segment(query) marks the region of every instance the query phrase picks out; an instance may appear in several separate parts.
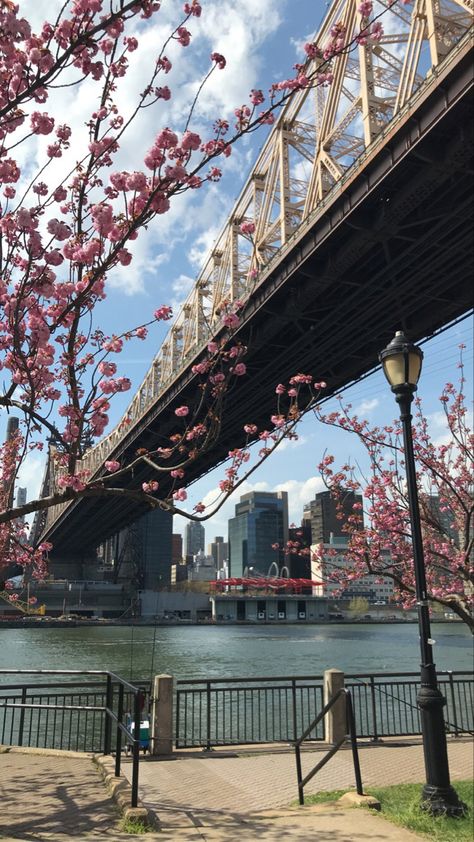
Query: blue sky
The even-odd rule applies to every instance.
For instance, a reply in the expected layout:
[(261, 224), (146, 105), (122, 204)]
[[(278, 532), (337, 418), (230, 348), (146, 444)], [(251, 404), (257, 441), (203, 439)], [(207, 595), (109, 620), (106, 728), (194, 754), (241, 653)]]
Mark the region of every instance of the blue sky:
[[(234, 107), (246, 102), (251, 88), (267, 89), (273, 81), (290, 76), (293, 63), (303, 58), (302, 46), (315, 32), (329, 4), (317, 0), (203, 0), (203, 18), (192, 23), (194, 49), (190, 59), (176, 64), (176, 76), (170, 76), (170, 86), (175, 85), (177, 96), (159, 118), (148, 114), (132, 135), (130, 144), (122, 150), (120, 167), (139, 170), (143, 156), (157, 131), (167, 125), (181, 131), (195, 79), (207, 64), (211, 49), (224, 53), (229, 60), (225, 71), (215, 74), (197, 112), (198, 128), (208, 125), (218, 116), (231, 116)], [(111, 276), (106, 302), (97, 311), (97, 321), (106, 332), (117, 333), (146, 321), (157, 306), (171, 303), (177, 312), (242, 187), (264, 136), (263, 132), (246, 139), (227, 162), (221, 183), (182, 197), (165, 217), (158, 218), (134, 246), (136, 257), (131, 266)], [(342, 461), (356, 453), (354, 440), (344, 433), (319, 426), (312, 418), (302, 423), (298, 442), (284, 446), (252, 479), (252, 484), (245, 488), (287, 489), (290, 496), (290, 520), (300, 520), (303, 505), (320, 487), (316, 466), (326, 448)], [(466, 359), (472, 359), (472, 336), (469, 323), (465, 322), (424, 346), (425, 362), (419, 391), (432, 418), (436, 437), (442, 434), (437, 398), (445, 381), (456, 376), (457, 345), (461, 340), (467, 344)], [(376, 424), (394, 419), (397, 408), (380, 373), (351, 388), (346, 397)], [(154, 327), (146, 341), (128, 346), (120, 359), (120, 374), (129, 376), (138, 388), (169, 326)], [(56, 108), (67, 109), (68, 119), (77, 129), (77, 140), (70, 153), (77, 156), (84, 116), (90, 109), (90, 92), (86, 90), (72, 100), (69, 91), (58, 92)], [(183, 8), (181, 0), (165, 0), (162, 11), (156, 17), (156, 29), (143, 37), (145, 56), (155, 54), (174, 12)], [(222, 472), (213, 472), (189, 489), (190, 508), (201, 499), (210, 500)], [(229, 501), (214, 520), (206, 523), (206, 541), (227, 533), (226, 525), (237, 499)], [(29, 499), (35, 496), (41, 473), (41, 459), (37, 456), (30, 458), (19, 479), (27, 485)], [(38, 0), (33, 6), (27, 0), (20, 5), (41, 24), (59, 0)], [(118, 421), (132, 394), (128, 393), (115, 403), (111, 427)], [(144, 82), (138, 66), (130, 73), (129, 92)], [(40, 160), (44, 140), (36, 139), (37, 147), (25, 168)], [(186, 522), (175, 519), (175, 531), (183, 531)], [(310, 372), (322, 380), (325, 372)], [(472, 370), (469, 376), (469, 392), (472, 392)]]

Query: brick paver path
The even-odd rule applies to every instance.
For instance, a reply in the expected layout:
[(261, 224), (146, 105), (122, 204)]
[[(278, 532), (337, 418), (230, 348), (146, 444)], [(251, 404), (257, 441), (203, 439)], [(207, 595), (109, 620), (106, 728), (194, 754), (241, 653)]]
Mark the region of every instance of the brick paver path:
[[(287, 805), (297, 799), (296, 769), (293, 751), (283, 750), (278, 752), (228, 756), (228, 752), (216, 751), (208, 755), (177, 753), (176, 759), (160, 761), (152, 758), (140, 763), (140, 795), (143, 801), (160, 815), (165, 811), (192, 811), (195, 817), (206, 817), (209, 811), (228, 811), (243, 814)], [(410, 745), (386, 744), (360, 748), (359, 755), (364, 788), (425, 780), (422, 744)], [(345, 748), (337, 753), (306, 787), (305, 793), (354, 787), (354, 775), (351, 751)], [(452, 781), (473, 778), (473, 761), (472, 740), (459, 740), (449, 742), (448, 748)], [(304, 752), (302, 756), (303, 775), (310, 771), (322, 755), (319, 749)], [(130, 764), (124, 764), (124, 773), (130, 775)]]
[[(140, 797), (156, 812), (161, 830), (138, 837), (147, 842), (282, 842), (406, 842), (421, 842), (421, 837), (387, 823), (382, 817), (363, 810), (350, 810), (328, 805), (302, 809), (283, 807), (296, 799), (294, 756), (286, 750), (229, 756), (228, 752), (217, 751), (208, 756), (181, 752), (175, 760), (159, 761), (148, 759), (140, 763)], [(4, 842), (68, 842), (71, 838), (83, 842), (128, 842), (135, 838), (121, 831), (118, 812), (108, 796), (91, 758), (85, 755), (59, 752), (55, 755), (31, 751), (15, 750), (0, 754), (0, 839)], [(365, 786), (423, 779), (422, 749), (420, 745), (400, 747), (387, 745), (361, 749), (362, 776)], [(354, 785), (350, 752), (341, 750), (308, 786), (308, 790), (343, 788)], [(460, 741), (449, 745), (450, 767), (453, 780), (472, 777), (472, 741)], [(315, 762), (319, 752), (311, 750), (302, 758), (305, 771)], [(125, 760), (124, 769), (130, 772), (130, 763)]]
[(109, 797), (98, 773), (89, 757), (79, 755), (72, 757), (69, 753), (63, 757), (30, 753), (8, 752), (0, 754), (0, 840), (21, 840), (23, 841), (55, 838), (58, 833), (65, 840), (74, 836), (84, 840), (98, 838), (99, 834), (111, 834), (111, 839), (119, 839), (119, 814)]

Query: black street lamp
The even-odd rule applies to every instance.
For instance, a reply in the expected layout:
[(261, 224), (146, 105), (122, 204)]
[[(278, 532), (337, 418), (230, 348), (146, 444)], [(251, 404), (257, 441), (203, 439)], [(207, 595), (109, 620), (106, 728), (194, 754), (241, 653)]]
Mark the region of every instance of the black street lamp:
[(422, 792), (421, 807), (431, 814), (458, 817), (465, 815), (468, 807), (460, 800), (450, 783), (446, 736), (443, 709), (446, 702), (438, 687), (436, 670), (433, 658), (425, 567), (416, 477), (411, 420), (411, 406), (421, 371), (423, 355), (422, 350), (408, 340), (402, 331), (398, 331), (388, 346), (379, 356), (384, 372), (399, 405), (403, 432), (407, 486), (410, 515), (421, 656), (421, 679), (417, 702), (420, 710), (426, 779)]

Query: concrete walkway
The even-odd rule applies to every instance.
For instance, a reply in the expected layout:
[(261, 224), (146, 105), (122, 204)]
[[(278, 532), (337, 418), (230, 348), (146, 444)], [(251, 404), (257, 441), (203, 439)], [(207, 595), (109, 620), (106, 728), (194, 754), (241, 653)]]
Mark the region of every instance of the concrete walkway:
[[(421, 837), (389, 824), (379, 815), (364, 809), (348, 809), (335, 805), (299, 808), (286, 806), (296, 800), (296, 779), (293, 753), (283, 748), (277, 751), (249, 750), (240, 754), (218, 751), (206, 755), (189, 752), (179, 752), (174, 760), (145, 759), (140, 765), (140, 797), (156, 814), (160, 831), (140, 836), (145, 842), (273, 842), (283, 839), (302, 842), (360, 842), (367, 839), (376, 842), (414, 842)], [(9, 840), (63, 842), (71, 838), (86, 842), (105, 838), (111, 842), (129, 842), (134, 837), (122, 832), (118, 812), (108, 796), (90, 756), (63, 752), (49, 753), (38, 750), (14, 749), (0, 754), (0, 839), (5, 842)], [(389, 745), (361, 748), (361, 763), (364, 786), (424, 780), (421, 745)], [(342, 749), (308, 786), (307, 792), (354, 786), (350, 752)], [(460, 740), (449, 744), (450, 766), (453, 781), (473, 777), (472, 741)], [(303, 758), (304, 771), (315, 764), (318, 752), (311, 749)], [(130, 774), (130, 762), (124, 762), (124, 770)]]
[[(226, 828), (225, 839), (232, 840), (231, 827), (240, 823), (257, 822), (252, 828), (248, 827), (244, 839), (277, 838), (262, 832), (270, 821), (268, 809), (278, 810), (298, 800), (294, 752), (285, 747), (271, 752), (267, 749), (236, 753), (220, 750), (209, 753), (178, 752), (173, 760), (146, 759), (140, 766), (140, 793), (142, 801), (157, 814), (164, 830), (173, 826), (201, 828), (201, 838), (208, 840), (220, 838), (214, 835), (217, 827)], [(425, 779), (422, 744), (387, 743), (362, 747), (359, 754), (364, 790), (370, 790), (370, 786), (381, 786), (399, 783), (420, 782)], [(339, 751), (305, 788), (305, 795), (322, 791), (353, 788), (355, 784), (351, 751), (345, 748)], [(360, 825), (360, 838), (409, 839), (407, 831), (394, 830), (398, 836), (390, 836), (386, 821), (366, 811), (353, 810), (347, 826), (350, 835), (330, 835), (337, 841), (359, 839), (357, 825)], [(452, 740), (448, 746), (451, 780), (472, 779), (474, 770), (472, 740)], [(307, 819), (311, 827), (314, 821), (314, 834), (305, 832), (304, 839), (326, 839), (319, 826), (323, 820), (336, 830), (347, 811), (335, 808), (323, 815), (317, 812)], [(302, 757), (303, 775), (310, 771), (328, 749), (320, 747), (304, 751)], [(284, 811), (290, 827), (302, 810)], [(130, 763), (124, 766), (125, 775), (130, 773)], [(281, 824), (284, 817), (280, 815), (274, 826)], [(370, 836), (372, 824), (374, 836)]]

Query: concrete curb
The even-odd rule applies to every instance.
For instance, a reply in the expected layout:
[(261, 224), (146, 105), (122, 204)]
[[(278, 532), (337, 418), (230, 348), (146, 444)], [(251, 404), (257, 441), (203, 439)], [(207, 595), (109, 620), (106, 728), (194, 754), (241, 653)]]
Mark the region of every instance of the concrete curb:
[(93, 760), (93, 754), (91, 753), (68, 750), (63, 750), (48, 748), (41, 748), (18, 746), (13, 746), (0, 744), (0, 754), (12, 753), (37, 755), (42, 756), (68, 757), (76, 759), (84, 759)]
[(131, 802), (132, 790), (129, 781), (122, 775), (115, 777), (115, 761), (110, 755), (93, 755), (92, 760), (101, 775), (106, 788), (114, 802), (116, 803), (125, 819), (139, 821), (151, 828), (155, 827), (155, 821), (154, 814), (138, 799), (138, 807), (130, 807)]

